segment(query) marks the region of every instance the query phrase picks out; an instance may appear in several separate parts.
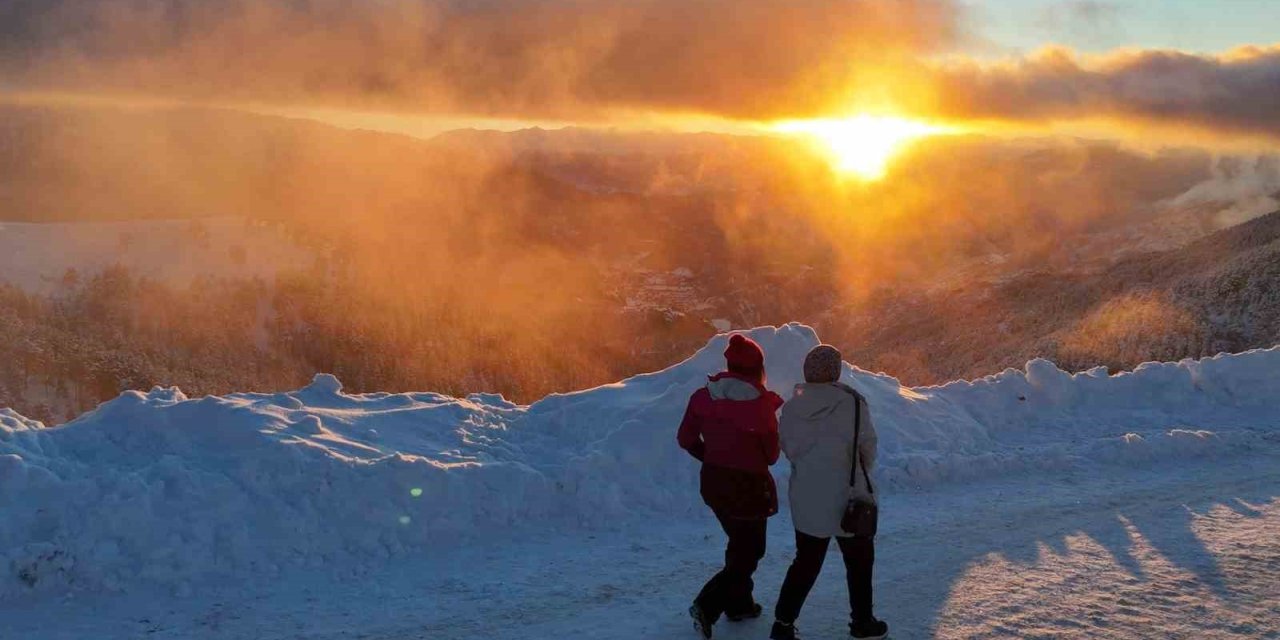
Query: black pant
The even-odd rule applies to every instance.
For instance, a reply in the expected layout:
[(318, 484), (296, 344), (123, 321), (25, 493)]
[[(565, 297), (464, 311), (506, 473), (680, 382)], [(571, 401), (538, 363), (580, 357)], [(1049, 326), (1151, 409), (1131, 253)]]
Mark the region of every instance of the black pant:
[[(786, 575), (775, 611), (775, 619), (787, 623), (794, 623), (821, 570), (829, 545), (830, 538), (819, 538), (796, 531), (796, 556)], [(852, 621), (872, 618), (872, 578), (874, 559), (874, 538), (864, 537), (838, 537), (837, 542), (845, 563)]]
[(754, 584), (752, 577), (766, 549), (767, 520), (763, 518), (757, 519), (735, 519), (716, 515), (728, 538), (724, 568), (707, 582), (695, 600), (699, 607), (714, 620), (724, 613), (741, 613), (749, 611), (754, 604), (753, 593)]

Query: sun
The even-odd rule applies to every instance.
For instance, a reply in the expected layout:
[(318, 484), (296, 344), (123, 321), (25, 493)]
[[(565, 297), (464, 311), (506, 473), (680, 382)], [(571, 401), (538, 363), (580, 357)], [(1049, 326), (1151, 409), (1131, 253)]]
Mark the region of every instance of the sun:
[(784, 121), (773, 126), (774, 130), (785, 133), (806, 135), (816, 140), (830, 151), (836, 169), (871, 181), (883, 177), (891, 159), (912, 141), (928, 136), (953, 133), (954, 128), (896, 117), (860, 115), (842, 119), (820, 119)]

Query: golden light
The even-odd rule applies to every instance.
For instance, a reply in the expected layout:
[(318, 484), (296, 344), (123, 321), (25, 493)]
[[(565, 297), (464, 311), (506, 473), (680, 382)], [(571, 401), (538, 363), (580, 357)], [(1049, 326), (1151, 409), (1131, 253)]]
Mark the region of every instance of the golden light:
[(956, 132), (955, 128), (896, 117), (862, 115), (843, 119), (820, 119), (784, 121), (773, 126), (774, 130), (785, 133), (800, 134), (813, 138), (828, 149), (838, 170), (856, 175), (867, 180), (879, 179), (883, 176), (891, 159), (911, 142), (923, 137)]

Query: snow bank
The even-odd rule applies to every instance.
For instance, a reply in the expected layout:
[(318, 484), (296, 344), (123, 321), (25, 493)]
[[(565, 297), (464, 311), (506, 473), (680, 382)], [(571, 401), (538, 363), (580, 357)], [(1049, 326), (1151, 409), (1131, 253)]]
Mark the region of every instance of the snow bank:
[[(137, 580), (187, 592), (196, 581), (222, 575), (272, 575), (291, 565), (351, 566), (413, 551), (436, 553), (461, 539), (522, 530), (623, 527), (638, 520), (683, 517), (698, 508), (696, 464), (674, 445), (674, 432), (689, 394), (721, 365), (726, 336), (718, 336), (692, 357), (667, 369), (591, 390), (554, 395), (525, 407), (486, 393), (459, 399), (430, 393), (351, 395), (331, 376), (319, 374), (311, 385), (293, 392), (188, 399), (177, 389), (129, 392), (66, 425), (50, 429), (5, 409), (0, 414), (0, 597), (35, 591), (123, 588)], [(1136, 464), (1279, 445), (1280, 348), (1192, 361), (1146, 365), (1112, 378), (1100, 370), (1071, 376), (1042, 360), (983, 379), (925, 388), (903, 388), (892, 378), (846, 366), (845, 378), (869, 396), (881, 435), (880, 482), (898, 490), (995, 474), (1079, 465)], [(802, 355), (819, 340), (810, 328), (795, 324), (748, 332), (764, 346), (771, 387), (787, 396), (800, 377)], [(776, 470), (785, 483), (786, 464)]]

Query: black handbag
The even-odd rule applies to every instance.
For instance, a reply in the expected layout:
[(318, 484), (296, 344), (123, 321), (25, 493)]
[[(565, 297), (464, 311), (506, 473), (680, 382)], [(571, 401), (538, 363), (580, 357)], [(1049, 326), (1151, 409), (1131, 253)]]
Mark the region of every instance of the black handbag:
[[(840, 524), (842, 530), (857, 537), (873, 538), (876, 534), (878, 523), (878, 507), (875, 502), (855, 495), (849, 500)], [(856, 486), (857, 469), (862, 466), (862, 471), (869, 493), (875, 493), (864, 465), (859, 465), (861, 456), (859, 448), (861, 407), (862, 399), (855, 391), (854, 396), (854, 407), (855, 437), (853, 447), (853, 459), (850, 476), (850, 486)]]

